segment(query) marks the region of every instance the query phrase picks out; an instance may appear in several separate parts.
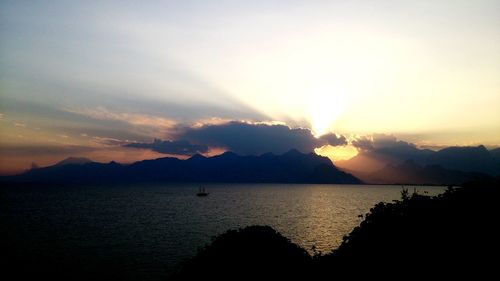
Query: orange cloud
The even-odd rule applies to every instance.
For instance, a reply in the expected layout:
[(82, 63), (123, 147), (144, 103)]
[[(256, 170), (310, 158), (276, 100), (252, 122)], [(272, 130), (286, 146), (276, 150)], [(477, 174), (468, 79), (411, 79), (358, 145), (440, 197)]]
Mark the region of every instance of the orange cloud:
[(67, 112), (73, 113), (89, 117), (94, 119), (103, 120), (111, 120), (122, 121), (134, 125), (154, 127), (161, 128), (174, 128), (177, 124), (176, 120), (151, 115), (143, 114), (132, 113), (116, 112), (109, 110), (104, 107), (97, 107), (92, 109), (88, 108), (80, 109), (66, 109)]

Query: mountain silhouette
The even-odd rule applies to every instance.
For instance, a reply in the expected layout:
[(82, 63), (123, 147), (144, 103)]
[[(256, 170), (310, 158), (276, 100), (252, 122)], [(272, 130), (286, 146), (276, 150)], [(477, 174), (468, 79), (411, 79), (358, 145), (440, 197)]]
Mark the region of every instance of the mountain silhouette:
[(492, 152), (487, 150), (483, 145), (473, 147), (447, 147), (432, 154), (426, 159), (425, 164), (433, 164), (440, 165), (446, 168), (468, 172), (477, 172), (486, 173), (492, 175), (500, 175), (500, 165), (495, 160)]
[(55, 164), (55, 166), (61, 166), (71, 164), (76, 165), (80, 165), (90, 163), (93, 161), (89, 159), (82, 157), (69, 157)]
[[(453, 170), (458, 172), (487, 174), (494, 177), (500, 175), (500, 148), (489, 150), (482, 145), (478, 146), (457, 147), (448, 147), (437, 151), (433, 151), (428, 149), (420, 149), (409, 145), (403, 146), (399, 146), (387, 147), (363, 151), (351, 159), (335, 162), (335, 164), (359, 177), (364, 178), (368, 175), (378, 173), (381, 175), (380, 171), (388, 165), (397, 166), (402, 164), (409, 160), (421, 166), (439, 166), (447, 170)], [(398, 178), (386, 177), (383, 182), (395, 182)], [(391, 173), (384, 173), (388, 176)], [(379, 176), (380, 180), (383, 177)]]
[(383, 168), (376, 172), (362, 176), (361, 179), (370, 183), (385, 184), (421, 184), (444, 185), (459, 185), (465, 182), (491, 178), (487, 174), (474, 172), (466, 172), (446, 169), (439, 165), (420, 165), (412, 160), (408, 160), (403, 163), (398, 165), (389, 164)]
[(87, 162), (78, 158), (70, 158), (49, 167), (33, 169), (16, 176), (3, 177), (3, 180), (19, 182), (66, 183), (107, 183), (112, 182), (116, 183), (137, 182), (255, 182), (278, 183), (329, 183), (356, 184), (362, 182), (352, 175), (336, 168), (329, 159), (312, 153), (304, 154), (296, 150), (291, 150), (283, 155), (275, 155), (271, 153), (267, 153), (260, 156), (241, 156), (229, 151), (213, 157), (207, 157), (197, 154), (186, 160), (170, 157), (140, 161), (127, 165), (114, 162), (107, 163)]
[(491, 154), (497, 166), (498, 165), (500, 168), (500, 148), (497, 148), (490, 150), (490, 154)]

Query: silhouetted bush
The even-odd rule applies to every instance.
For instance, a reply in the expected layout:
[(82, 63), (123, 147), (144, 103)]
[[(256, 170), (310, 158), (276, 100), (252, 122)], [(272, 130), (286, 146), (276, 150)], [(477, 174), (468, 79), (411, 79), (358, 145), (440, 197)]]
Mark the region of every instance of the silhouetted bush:
[(304, 250), (284, 237), (269, 226), (251, 226), (243, 229), (229, 231), (215, 238), (211, 244), (200, 251), (196, 257), (184, 263), (182, 269), (175, 277), (179, 280), (236, 280), (243, 279), (264, 280), (273, 279), (282, 280), (305, 276), (311, 261), (310, 255)]
[[(407, 191), (402, 193), (402, 200), (391, 203), (378, 203), (366, 216), (364, 221), (349, 234), (338, 248), (330, 254), (316, 259), (319, 274), (325, 274), (334, 268), (340, 274), (349, 275), (364, 274), (368, 272), (372, 275), (408, 274), (424, 277), (432, 273), (444, 276), (459, 276), (473, 273), (476, 277), (487, 272), (494, 272), (493, 261), (489, 255), (498, 253), (498, 197), (500, 189), (497, 182), (468, 183), (464, 188), (449, 188), (442, 194), (433, 198), (421, 195), (415, 192), (410, 196)], [(354, 268), (363, 268), (363, 271), (355, 271)]]

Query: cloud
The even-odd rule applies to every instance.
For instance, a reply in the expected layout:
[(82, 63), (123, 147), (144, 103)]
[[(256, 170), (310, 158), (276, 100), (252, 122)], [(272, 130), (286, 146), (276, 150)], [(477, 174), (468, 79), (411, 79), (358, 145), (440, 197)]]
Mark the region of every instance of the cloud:
[(176, 140), (172, 141), (168, 140), (164, 141), (156, 139), (151, 143), (133, 143), (125, 145), (125, 147), (138, 148), (150, 149), (156, 152), (167, 154), (182, 155), (192, 155), (198, 153), (205, 153), (209, 151), (208, 146), (204, 145), (195, 145), (186, 140)]
[(351, 144), (359, 150), (364, 151), (371, 151), (373, 148), (373, 142), (371, 138), (364, 136), (356, 139), (352, 140)]
[(342, 145), (347, 143), (345, 137), (332, 134), (326, 135), (320, 138), (316, 138), (312, 135), (311, 130), (304, 128), (291, 128), (283, 124), (267, 123), (255, 123), (234, 121), (223, 124), (207, 124), (200, 127), (195, 127), (187, 128), (179, 137), (187, 140), (192, 143), (203, 144), (212, 147), (222, 147), (239, 154), (248, 155), (256, 155), (269, 152), (278, 153), (283, 153), (291, 149), (296, 149), (303, 152), (312, 152), (316, 148), (327, 144), (334, 145)]
[(3, 157), (8, 156), (28, 156), (33, 157), (43, 155), (55, 156), (64, 155), (79, 155), (83, 153), (88, 153), (96, 150), (97, 148), (93, 147), (77, 145), (10, 145), (6, 146), (3, 146), (0, 151), (0, 155)]
[(73, 113), (89, 117), (94, 119), (101, 120), (113, 120), (125, 122), (134, 125), (143, 126), (147, 126), (161, 128), (172, 128), (177, 124), (174, 120), (157, 116), (143, 114), (131, 113), (118, 112), (112, 111), (104, 107), (97, 107), (95, 108), (71, 109), (66, 109), (67, 112)]
[(416, 149), (416, 145), (405, 141), (399, 140), (393, 135), (379, 134), (372, 134), (374, 135), (364, 136), (360, 137), (352, 141), (352, 145), (362, 151), (377, 151), (381, 150), (397, 148), (404, 149)]
[[(108, 146), (123, 146), (129, 143), (131, 142), (128, 140), (123, 140), (114, 138), (106, 137), (93, 136), (92, 139), (95, 143)], [(88, 135), (87, 134), (83, 134), (86, 136), (81, 135), (84, 137), (88, 137)]]
[(351, 141), (352, 145), (356, 147), (359, 151), (359, 153), (351, 163), (354, 166), (345, 166), (352, 170), (362, 170), (367, 168), (362, 168), (365, 164), (370, 162), (374, 163), (377, 162), (378, 164), (369, 166), (380, 168), (387, 164), (399, 164), (410, 159), (423, 164), (432, 151), (425, 149), (419, 149), (415, 144), (400, 140), (398, 140), (394, 135), (374, 134), (373, 135), (363, 136)]
[(338, 136), (337, 135), (333, 133), (328, 133), (330, 134), (326, 134), (320, 137), (320, 139), (326, 141), (328, 145), (334, 146), (347, 145), (347, 140), (344, 135), (343, 137), (342, 135)]
[(220, 125), (228, 123), (234, 120), (230, 119), (216, 117), (212, 117), (210, 118), (206, 118), (200, 119), (192, 123), (191, 127), (194, 128), (200, 128), (206, 125)]

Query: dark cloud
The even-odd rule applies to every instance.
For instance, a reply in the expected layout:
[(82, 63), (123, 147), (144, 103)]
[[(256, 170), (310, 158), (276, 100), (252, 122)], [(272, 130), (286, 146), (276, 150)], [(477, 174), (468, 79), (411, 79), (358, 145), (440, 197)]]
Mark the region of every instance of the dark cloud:
[(347, 145), (347, 141), (345, 137), (346, 136), (337, 136), (336, 134), (330, 133), (320, 137), (320, 139), (326, 141), (326, 143), (332, 146), (334, 146)]
[(360, 137), (352, 141), (352, 145), (360, 150), (359, 157), (367, 157), (383, 164), (380, 165), (391, 164), (400, 164), (407, 160), (413, 160), (420, 163), (424, 163), (432, 151), (425, 149), (419, 149), (415, 144), (400, 140), (398, 140), (394, 135), (374, 134), (373, 135)]
[(392, 149), (396, 148), (403, 149), (408, 149), (412, 150), (416, 149), (416, 145), (411, 143), (399, 140), (393, 135), (377, 134), (372, 134), (374, 135), (360, 137), (352, 141), (352, 145), (359, 149), (363, 151), (375, 151), (387, 149)]
[(198, 153), (204, 153), (208, 151), (208, 145), (198, 145), (192, 144), (186, 140), (176, 140), (172, 141), (168, 140), (164, 141), (156, 139), (151, 143), (133, 143), (125, 145), (125, 147), (138, 148), (150, 149), (157, 152), (166, 154), (185, 155), (192, 155)]
[(347, 143), (344, 136), (337, 137), (333, 133), (320, 138), (315, 138), (309, 129), (301, 128), (291, 128), (285, 125), (265, 124), (260, 123), (254, 124), (234, 121), (225, 124), (211, 125), (207, 125), (197, 128), (187, 128), (180, 137), (194, 143), (204, 144), (213, 147), (222, 147), (239, 154), (248, 155), (256, 155), (271, 152), (279, 154), (287, 151), (291, 149), (296, 149), (303, 152), (311, 152), (316, 148), (327, 144), (336, 145), (342, 145)]
[(393, 135), (375, 134), (373, 136), (373, 148), (378, 149), (392, 147), (406, 148), (415, 149), (416, 145), (405, 141), (399, 140), (394, 136)]
[(352, 141), (352, 145), (354, 146), (358, 149), (362, 151), (371, 151), (373, 148), (373, 142), (370, 138), (366, 137), (361, 137)]
[(128, 141), (106, 137), (101, 137), (95, 136), (91, 138), (96, 142), (96, 143), (109, 146), (123, 146), (131, 142)]

